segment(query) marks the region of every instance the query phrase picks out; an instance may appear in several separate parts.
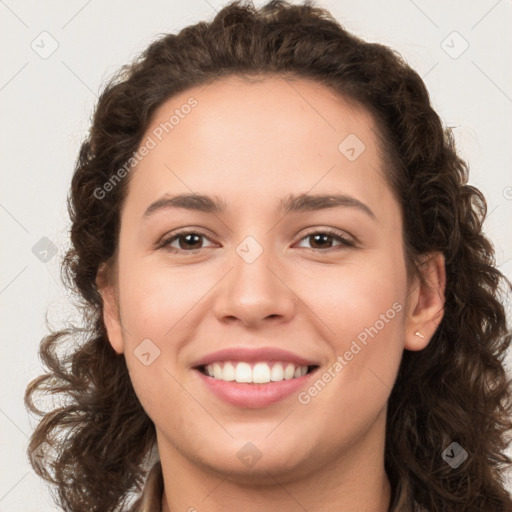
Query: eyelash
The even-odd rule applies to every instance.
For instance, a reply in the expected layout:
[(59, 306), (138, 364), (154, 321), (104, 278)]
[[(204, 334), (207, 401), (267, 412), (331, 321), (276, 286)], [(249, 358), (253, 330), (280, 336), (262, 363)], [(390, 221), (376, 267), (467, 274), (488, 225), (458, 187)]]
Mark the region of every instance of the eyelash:
[[(318, 235), (318, 234), (330, 236), (337, 241), (342, 243), (339, 245), (326, 249), (304, 248), (315, 252), (319, 251), (323, 253), (332, 251), (341, 245), (345, 248), (353, 248), (357, 245), (350, 240), (341, 235), (337, 231), (327, 228), (324, 229), (308, 232), (299, 240), (299, 242), (314, 235)], [(169, 237), (164, 239), (158, 244), (157, 249), (161, 249), (173, 253), (194, 253), (204, 248), (188, 250), (178, 249), (170, 247), (170, 244), (176, 240), (187, 235), (199, 235), (211, 241), (209, 237), (205, 233), (198, 229), (199, 230), (183, 230), (176, 233)]]

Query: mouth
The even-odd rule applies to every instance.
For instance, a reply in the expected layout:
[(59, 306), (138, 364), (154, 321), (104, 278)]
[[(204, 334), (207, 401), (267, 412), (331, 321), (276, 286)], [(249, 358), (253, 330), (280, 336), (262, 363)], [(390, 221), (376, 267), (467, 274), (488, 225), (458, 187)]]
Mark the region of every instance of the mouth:
[(317, 371), (321, 363), (319, 359), (309, 359), (305, 356), (278, 347), (266, 346), (256, 348), (244, 346), (233, 346), (202, 356), (191, 364), (192, 373), (198, 378), (198, 386), (222, 401), (236, 407), (245, 408), (263, 408), (284, 400), (294, 394), (298, 394)]
[(296, 379), (312, 373), (320, 366), (316, 365), (305, 365), (297, 364), (287, 361), (258, 361), (254, 362), (244, 361), (218, 361), (205, 365), (200, 365), (194, 368), (200, 372), (205, 376), (212, 379), (227, 382), (233, 382), (247, 384), (267, 384)]
[(257, 361), (251, 363), (244, 361), (221, 361), (204, 365), (197, 366), (192, 369), (199, 380), (199, 386), (204, 386), (208, 393), (226, 403), (237, 408), (250, 409), (261, 409), (283, 401), (287, 398), (298, 395), (301, 389), (306, 387), (318, 370), (319, 365), (302, 365), (278, 361), (267, 362)]

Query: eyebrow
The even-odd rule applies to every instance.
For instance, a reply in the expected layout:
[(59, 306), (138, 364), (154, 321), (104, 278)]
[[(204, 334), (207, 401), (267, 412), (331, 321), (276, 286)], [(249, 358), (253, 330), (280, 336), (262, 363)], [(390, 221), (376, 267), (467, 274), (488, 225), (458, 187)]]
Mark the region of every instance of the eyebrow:
[[(305, 194), (289, 195), (280, 201), (278, 211), (283, 214), (322, 210), (335, 207), (352, 207), (358, 209), (376, 221), (376, 216), (368, 206), (354, 197), (342, 194)], [(226, 211), (227, 206), (225, 202), (217, 196), (211, 196), (193, 193), (171, 196), (165, 195), (151, 204), (143, 214), (143, 218), (147, 218), (153, 215), (157, 212), (172, 209), (179, 208), (207, 213), (221, 214)]]

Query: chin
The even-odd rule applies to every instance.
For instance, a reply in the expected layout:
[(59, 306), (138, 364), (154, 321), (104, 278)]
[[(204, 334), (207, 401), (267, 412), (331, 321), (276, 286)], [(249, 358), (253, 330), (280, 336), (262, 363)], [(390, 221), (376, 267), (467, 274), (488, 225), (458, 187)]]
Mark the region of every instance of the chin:
[(202, 461), (211, 471), (224, 475), (229, 474), (229, 480), (244, 485), (275, 485), (276, 479), (280, 482), (293, 481), (312, 471), (312, 460), (310, 454), (297, 451), (298, 443), (291, 443), (285, 446), (281, 443), (268, 439), (260, 441), (231, 440), (230, 446), (218, 447), (207, 455), (203, 454)]

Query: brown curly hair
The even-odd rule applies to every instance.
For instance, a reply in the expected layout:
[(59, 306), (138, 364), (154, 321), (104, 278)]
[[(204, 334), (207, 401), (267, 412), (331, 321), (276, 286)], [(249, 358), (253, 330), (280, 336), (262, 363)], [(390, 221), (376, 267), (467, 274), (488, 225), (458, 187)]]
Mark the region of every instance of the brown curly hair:
[[(512, 428), (511, 382), (507, 378), (503, 361), (511, 340), (503, 304), (512, 284), (496, 268), (493, 247), (482, 231), (487, 203), (479, 190), (468, 184), (468, 166), (457, 154), (453, 137), (433, 109), (424, 83), (396, 52), (381, 44), (369, 43), (347, 32), (328, 12), (307, 1), (301, 6), (275, 0), (258, 9), (246, 2), (233, 2), (222, 9), (211, 22), (201, 22), (155, 40), (133, 64), (124, 67), (109, 81), (99, 98), (90, 132), (79, 151), (68, 200), (72, 245), (62, 262), (64, 284), (76, 293), (76, 304), (83, 312), (84, 324), (52, 332), (41, 341), (40, 355), (48, 371), (29, 383), (25, 395), (26, 408), (42, 417), (29, 441), (28, 456), (37, 451), (45, 456), (42, 463), (30, 458), (36, 473), (56, 486), (60, 506), (69, 511), (106, 512), (126, 509), (127, 501), (139, 492), (148, 471), (147, 461), (156, 441), (155, 428), (136, 397), (123, 356), (115, 353), (108, 340), (102, 314), (103, 303), (95, 281), (100, 265), (115, 261), (120, 217), (130, 175), (98, 199), (98, 192), (129, 160), (138, 147), (156, 109), (174, 94), (228, 75), (276, 74), (313, 79), (364, 106), (376, 119), (390, 166), (388, 177), (402, 210), (407, 261), (419, 275), (421, 255), (439, 250), (445, 258), (447, 280), (444, 318), (427, 347), (419, 352), (405, 351), (388, 405), (385, 466), (392, 488), (392, 511), (411, 510), (418, 505), (431, 512), (469, 511), (501, 512), (512, 511), (512, 501), (504, 485), (504, 472), (512, 462), (505, 454)], [(441, 452), (455, 440), (470, 454), (466, 462), (455, 470), (441, 458)], [(33, 402), (35, 392), (62, 400), (51, 411), (40, 410)]]

